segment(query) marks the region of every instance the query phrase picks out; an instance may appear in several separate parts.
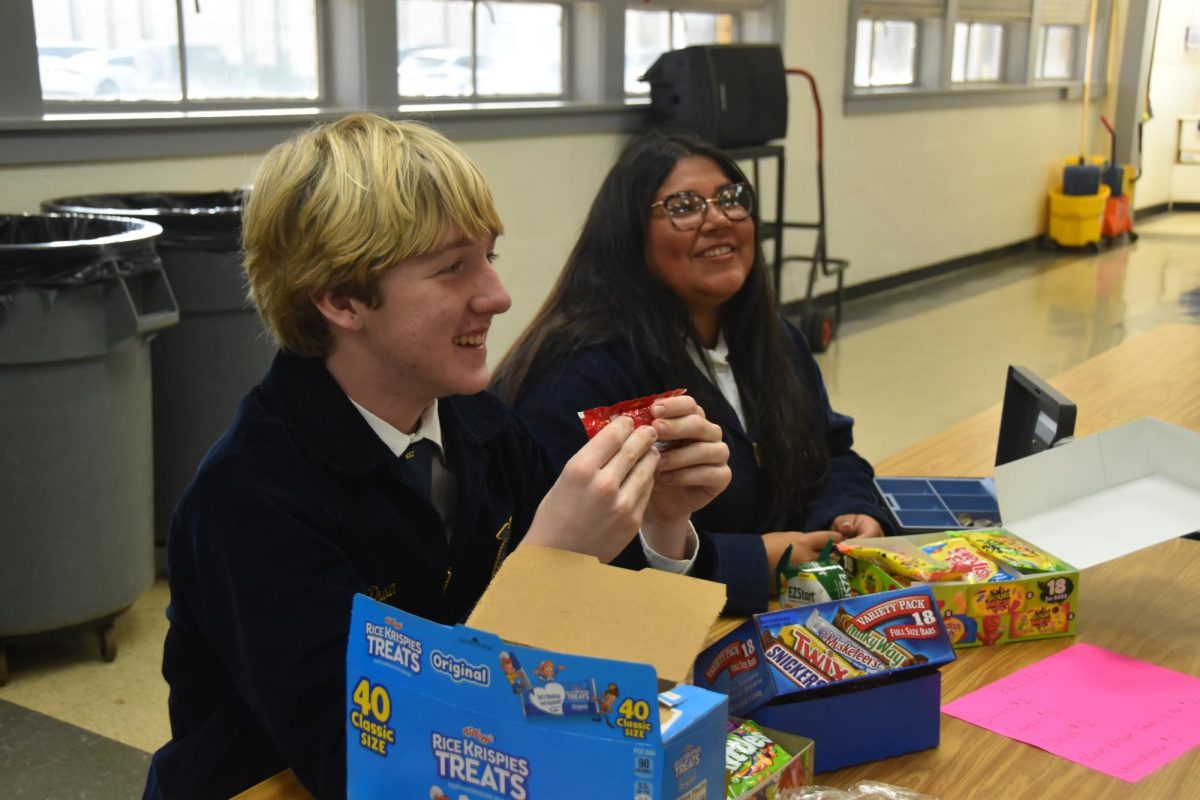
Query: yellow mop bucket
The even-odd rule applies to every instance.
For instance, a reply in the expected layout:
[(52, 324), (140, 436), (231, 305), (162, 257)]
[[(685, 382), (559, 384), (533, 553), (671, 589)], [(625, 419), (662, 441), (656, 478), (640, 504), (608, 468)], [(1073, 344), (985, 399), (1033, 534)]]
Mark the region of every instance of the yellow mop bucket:
[(1111, 190), (1107, 185), (1101, 184), (1099, 194), (1075, 196), (1063, 194), (1061, 185), (1051, 188), (1048, 193), (1050, 206), (1049, 229), (1049, 238), (1062, 247), (1081, 247), (1100, 241), (1104, 212)]

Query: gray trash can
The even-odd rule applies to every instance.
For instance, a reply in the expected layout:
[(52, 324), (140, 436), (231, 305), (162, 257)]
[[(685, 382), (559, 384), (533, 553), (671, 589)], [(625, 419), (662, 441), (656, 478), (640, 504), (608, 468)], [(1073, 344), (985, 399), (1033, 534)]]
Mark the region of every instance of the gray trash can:
[(155, 525), (160, 560), (167, 530), (176, 504), (205, 453), (231, 423), (239, 401), (262, 379), (276, 351), (247, 298), (239, 240), (243, 192), (239, 190), (198, 193), (145, 192), (67, 197), (43, 202), (44, 211), (114, 214), (157, 222), (164, 229), (156, 245), (180, 309), (180, 324), (156, 338), (152, 346), (154, 423)]
[(95, 625), (104, 659), (116, 657), (111, 621), (151, 585), (154, 575), (152, 499), (151, 386), (149, 340), (155, 332), (178, 322), (178, 310), (153, 244), (162, 228), (141, 220), (4, 214), (0, 223), (0, 443), (0, 685), (8, 679), (5, 643), (11, 638), (82, 625)]

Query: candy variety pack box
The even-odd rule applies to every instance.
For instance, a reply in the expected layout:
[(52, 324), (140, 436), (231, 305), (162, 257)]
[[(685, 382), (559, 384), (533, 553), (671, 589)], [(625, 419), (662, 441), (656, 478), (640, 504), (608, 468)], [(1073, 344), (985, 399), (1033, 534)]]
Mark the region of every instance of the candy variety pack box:
[[(931, 590), (923, 585), (755, 615), (701, 653), (693, 671), (696, 685), (728, 694), (731, 712), (779, 730), (810, 737), (815, 743), (815, 770), (820, 772), (937, 745), (939, 729), (940, 677), (935, 668), (955, 658)], [(877, 724), (879, 708), (886, 708), (889, 717), (904, 720), (903, 726)]]
[[(952, 645), (961, 648), (1074, 635), (1078, 611), (1079, 571), (1009, 531), (995, 530), (959, 533), (927, 533), (879, 540), (879, 545), (913, 564), (932, 557), (963, 570), (960, 581), (951, 573), (929, 583)], [(878, 559), (857, 558), (852, 551), (842, 554), (852, 588), (861, 594), (899, 589), (912, 581), (902, 571)]]
[(579, 796), (649, 800), (698, 800), (723, 796), (727, 698), (693, 686), (682, 685), (660, 695), (655, 670), (648, 665), (572, 655), (511, 644), (490, 633), (464, 626), (445, 627), (361, 596), (355, 597), (347, 659), (347, 793), (350, 798), (426, 797), (453, 800), (515, 800)]

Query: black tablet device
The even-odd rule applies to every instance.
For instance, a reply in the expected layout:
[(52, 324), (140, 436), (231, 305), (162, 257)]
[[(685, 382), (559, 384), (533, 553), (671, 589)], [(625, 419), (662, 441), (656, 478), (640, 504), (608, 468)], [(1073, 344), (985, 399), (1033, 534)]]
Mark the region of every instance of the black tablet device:
[(1007, 375), (995, 463), (998, 466), (1047, 449), (1059, 442), (1073, 437), (1077, 411), (1075, 404), (1027, 368), (1010, 365)]

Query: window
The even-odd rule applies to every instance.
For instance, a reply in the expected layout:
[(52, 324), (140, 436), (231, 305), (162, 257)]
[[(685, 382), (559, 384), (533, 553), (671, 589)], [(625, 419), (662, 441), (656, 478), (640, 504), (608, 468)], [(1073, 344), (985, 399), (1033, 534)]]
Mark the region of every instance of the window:
[(180, 7), (175, 0), (110, 0), (106, 3), (79, 3), (68, 0), (33, 0), (42, 99), (55, 102), (172, 101), (223, 99), (314, 99), (318, 97), (315, 0), (297, 0), (284, 6), (268, 0), (184, 0)]
[(998, 23), (966, 22), (958, 22), (955, 26), (951, 81), (956, 82), (980, 82), (1000, 80), (1004, 41), (1004, 27)]
[(857, 38), (858, 46), (855, 51), (854, 84), (858, 87), (912, 85), (916, 79), (917, 24), (911, 20), (860, 19), (857, 24)]
[(560, 97), (564, 95), (563, 49), (564, 33), (563, 6), (559, 3), (519, 2), (478, 2), (474, 0), (397, 0), (398, 91), (402, 98), (451, 98)]
[[(1083, 74), (1087, 33), (1090, 15), (1090, 0), (1043, 0), (1039, 22), (1035, 76), (1039, 80), (1080, 80)], [(1097, 10), (1097, 26), (1104, 26), (1108, 18), (1106, 9), (1102, 3)], [(1098, 37), (1097, 43), (1104, 41)]]
[[(1013, 102), (1069, 100), (1078, 96), (1077, 84), (1083, 83), (1092, 0), (849, 0), (850, 46), (846, 61), (845, 108), (848, 113), (944, 108)], [(1090, 87), (1094, 97), (1104, 94), (1111, 0), (1097, 0)]]
[(649, 94), (649, 85), (639, 79), (663, 52), (701, 44), (729, 44), (739, 40), (733, 13), (691, 12), (668, 10), (642, 10), (628, 9), (625, 13), (625, 50), (624, 85), (626, 94)]
[(628, 132), (636, 123), (645, 97), (630, 98), (625, 90), (646, 91), (636, 78), (665, 50), (701, 43), (778, 42), (789, 3), (779, 0), (1, 0), (0, 47), (8, 54), (0, 99), (0, 165), (252, 151), (263, 148), (303, 124), (363, 108), (421, 113), (450, 135), (463, 138), (528, 135), (532, 132)]
[(1075, 47), (1075, 39), (1076, 27), (1063, 25), (1046, 25), (1040, 27), (1039, 36), (1036, 77), (1041, 80), (1060, 79), (1069, 79), (1074, 77)]

